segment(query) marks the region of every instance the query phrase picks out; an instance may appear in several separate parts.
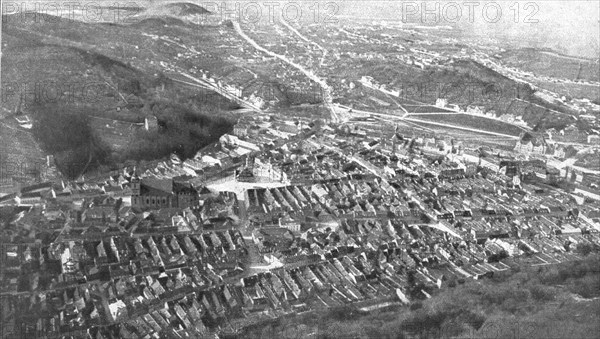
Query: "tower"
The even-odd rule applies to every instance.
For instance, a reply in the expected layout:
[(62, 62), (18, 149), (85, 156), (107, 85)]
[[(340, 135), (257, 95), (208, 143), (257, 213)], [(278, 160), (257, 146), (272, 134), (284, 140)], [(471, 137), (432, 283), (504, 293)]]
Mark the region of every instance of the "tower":
[(135, 174), (130, 181), (131, 193), (131, 202), (132, 206), (138, 206), (142, 205), (142, 199), (140, 198), (141, 190), (140, 185), (141, 185), (139, 177)]
[(140, 194), (140, 179), (136, 176), (131, 179), (131, 186), (132, 196), (139, 196)]

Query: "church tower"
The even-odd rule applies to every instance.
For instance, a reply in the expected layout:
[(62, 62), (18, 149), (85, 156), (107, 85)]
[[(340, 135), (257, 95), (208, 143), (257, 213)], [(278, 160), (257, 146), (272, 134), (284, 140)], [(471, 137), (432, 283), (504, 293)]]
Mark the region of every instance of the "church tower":
[(132, 203), (133, 205), (137, 205), (141, 192), (141, 186), (140, 188), (141, 183), (139, 177), (135, 176), (133, 176), (130, 182), (132, 199)]

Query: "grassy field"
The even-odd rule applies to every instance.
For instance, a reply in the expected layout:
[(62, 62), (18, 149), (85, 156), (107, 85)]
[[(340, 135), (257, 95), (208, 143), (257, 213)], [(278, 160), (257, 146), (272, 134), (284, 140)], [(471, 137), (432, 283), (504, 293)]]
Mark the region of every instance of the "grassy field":
[(449, 112), (454, 112), (449, 110), (444, 109), (434, 106), (412, 105), (403, 105), (404, 108), (410, 113), (429, 114), (429, 113), (433, 114)]
[(459, 127), (464, 127), (505, 134), (516, 136), (519, 136), (523, 129), (513, 125), (497, 120), (466, 114), (435, 114), (426, 114), (411, 116), (411, 119), (416, 119), (425, 122), (443, 123)]

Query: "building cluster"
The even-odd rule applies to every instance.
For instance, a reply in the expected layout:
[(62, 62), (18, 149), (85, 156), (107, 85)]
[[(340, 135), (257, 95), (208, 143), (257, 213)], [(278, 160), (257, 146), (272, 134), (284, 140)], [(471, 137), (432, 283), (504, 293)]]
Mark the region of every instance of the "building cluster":
[(492, 149), (462, 141), (424, 134), (402, 134), (398, 129), (373, 132), (374, 125), (348, 124), (330, 126), (318, 120), (259, 117), (243, 117), (233, 131), (185, 162), (175, 157), (113, 172), (104, 177), (36, 184), (0, 198), (3, 221), (1, 290), (3, 330), (31, 337), (40, 333), (54, 338), (66, 333), (88, 338), (198, 337), (231, 333), (282, 316), (348, 304), (364, 307), (428, 297), (433, 289), (498, 274), (521, 265), (551, 264), (579, 259), (582, 248), (600, 245), (600, 215), (597, 176), (569, 167), (556, 168), (541, 154), (524, 157), (520, 151)]

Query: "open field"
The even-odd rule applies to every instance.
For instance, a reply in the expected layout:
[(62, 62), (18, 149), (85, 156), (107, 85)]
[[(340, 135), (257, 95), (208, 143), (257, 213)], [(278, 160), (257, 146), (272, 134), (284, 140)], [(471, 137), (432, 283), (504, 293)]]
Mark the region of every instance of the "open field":
[(505, 134), (515, 136), (519, 136), (524, 130), (516, 126), (500, 121), (467, 114), (435, 114), (427, 114), (411, 116), (411, 119), (421, 121), (425, 123), (429, 122), (446, 124), (458, 127), (466, 127), (474, 129), (478, 129), (484, 131)]
[(426, 114), (435, 114), (454, 113), (454, 111), (448, 110), (438, 107), (431, 105), (426, 106), (422, 105), (403, 105), (403, 106), (409, 113)]

